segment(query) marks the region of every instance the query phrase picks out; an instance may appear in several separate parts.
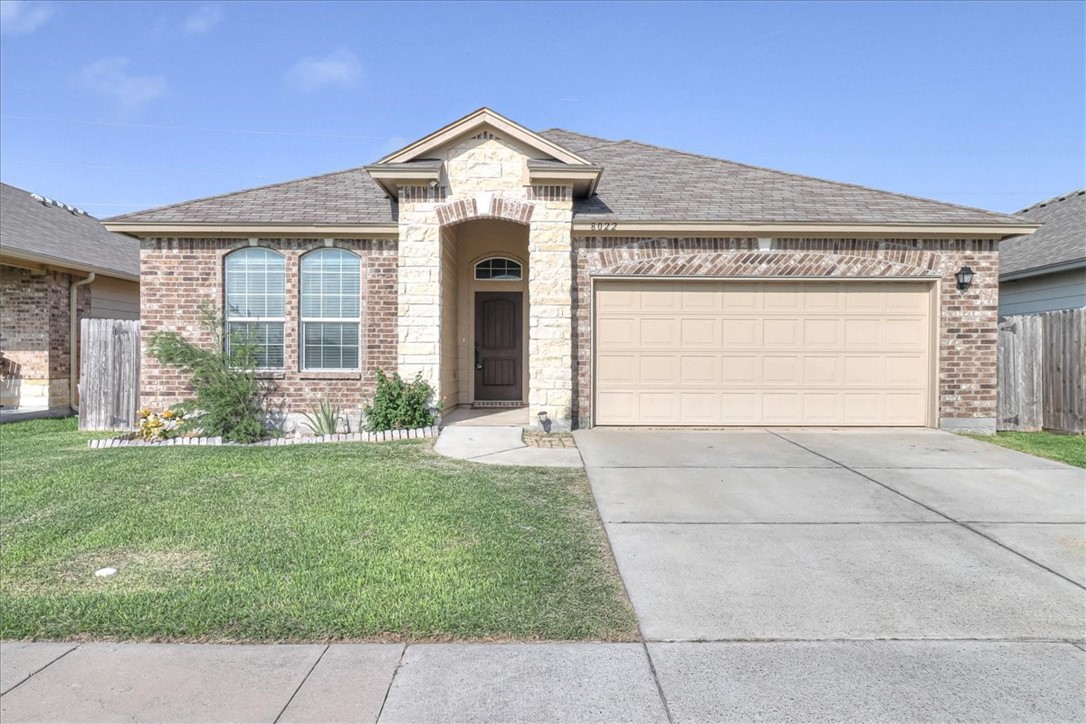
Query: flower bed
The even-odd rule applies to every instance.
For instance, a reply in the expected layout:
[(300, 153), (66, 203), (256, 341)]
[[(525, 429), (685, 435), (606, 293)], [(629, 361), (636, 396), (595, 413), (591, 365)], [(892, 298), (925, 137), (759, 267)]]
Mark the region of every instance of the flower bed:
[(220, 437), (183, 436), (151, 441), (127, 437), (88, 440), (88, 448), (95, 449), (130, 447), (199, 446), (235, 446), (239, 447), (278, 446), (351, 442), (380, 442), (398, 440), (437, 438), (439, 427), (435, 426), (406, 430), (390, 430), (379, 432), (340, 433), (331, 435), (272, 438), (248, 444), (226, 442)]

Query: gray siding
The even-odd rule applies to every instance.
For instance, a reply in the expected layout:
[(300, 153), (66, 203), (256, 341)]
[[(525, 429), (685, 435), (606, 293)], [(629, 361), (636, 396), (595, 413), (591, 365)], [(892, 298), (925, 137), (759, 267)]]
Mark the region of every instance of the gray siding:
[(1073, 270), (1010, 281), (1002, 281), (1000, 285), (999, 314), (1004, 315), (1031, 314), (1057, 310), (1086, 307), (1086, 267)]
[(140, 318), (140, 310), (139, 283), (110, 277), (99, 276), (96, 280), (91, 283), (91, 308), (90, 317), (100, 319), (122, 319), (135, 320)]

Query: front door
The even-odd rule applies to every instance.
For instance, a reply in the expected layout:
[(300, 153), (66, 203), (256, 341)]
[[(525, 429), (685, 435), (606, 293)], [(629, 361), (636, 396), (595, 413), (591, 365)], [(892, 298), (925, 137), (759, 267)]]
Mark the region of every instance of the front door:
[(477, 292), (475, 296), (475, 399), (482, 401), (522, 401), (522, 292)]

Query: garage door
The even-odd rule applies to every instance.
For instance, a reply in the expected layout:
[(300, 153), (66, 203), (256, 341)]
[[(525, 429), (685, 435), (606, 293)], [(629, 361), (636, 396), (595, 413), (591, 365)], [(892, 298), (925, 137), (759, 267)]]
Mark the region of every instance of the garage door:
[(930, 284), (905, 282), (755, 282), (597, 281), (595, 300), (595, 373), (596, 425), (832, 425), (921, 426), (929, 424), (931, 355)]

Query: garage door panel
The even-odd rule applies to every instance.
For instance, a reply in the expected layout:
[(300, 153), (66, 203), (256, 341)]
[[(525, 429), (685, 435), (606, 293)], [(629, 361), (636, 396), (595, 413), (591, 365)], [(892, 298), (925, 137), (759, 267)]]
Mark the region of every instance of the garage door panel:
[(679, 381), (679, 368), (681, 359), (673, 355), (641, 355), (640, 360), (638, 382), (643, 385), (676, 385)]
[(680, 374), (679, 383), (684, 386), (691, 385), (702, 387), (719, 387), (721, 380), (720, 376), (721, 358), (714, 355), (682, 355), (680, 363)]
[(599, 282), (595, 308), (597, 425), (927, 425), (931, 357), (928, 284), (874, 282), (658, 282), (648, 281)]
[(714, 316), (684, 318), (680, 320), (680, 343), (683, 349), (698, 348), (719, 348), (721, 344), (721, 321)]

